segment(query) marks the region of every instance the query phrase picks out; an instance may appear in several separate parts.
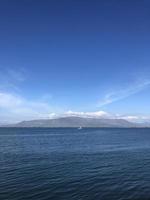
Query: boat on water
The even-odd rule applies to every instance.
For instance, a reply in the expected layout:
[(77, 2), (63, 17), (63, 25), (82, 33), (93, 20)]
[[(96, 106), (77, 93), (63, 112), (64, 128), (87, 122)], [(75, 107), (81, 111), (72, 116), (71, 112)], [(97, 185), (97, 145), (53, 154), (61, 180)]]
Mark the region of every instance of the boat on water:
[(83, 129), (82, 128), (81, 125), (78, 129), (79, 130)]

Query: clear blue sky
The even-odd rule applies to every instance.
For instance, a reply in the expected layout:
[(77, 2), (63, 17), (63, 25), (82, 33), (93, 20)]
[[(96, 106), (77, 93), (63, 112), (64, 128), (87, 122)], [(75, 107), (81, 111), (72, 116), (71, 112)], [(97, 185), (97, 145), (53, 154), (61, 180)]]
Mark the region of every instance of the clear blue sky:
[(29, 117), (31, 114), (35, 119), (36, 111), (44, 114), (54, 112), (59, 113), (70, 110), (74, 111), (93, 112), (100, 110), (112, 113), (125, 114), (135, 114), (150, 115), (149, 107), (150, 91), (150, 1), (148, 0), (90, 0), (1, 0), (0, 3), (0, 104), (0, 116), (6, 118), (12, 115), (11, 119), (24, 113), (24, 118)]

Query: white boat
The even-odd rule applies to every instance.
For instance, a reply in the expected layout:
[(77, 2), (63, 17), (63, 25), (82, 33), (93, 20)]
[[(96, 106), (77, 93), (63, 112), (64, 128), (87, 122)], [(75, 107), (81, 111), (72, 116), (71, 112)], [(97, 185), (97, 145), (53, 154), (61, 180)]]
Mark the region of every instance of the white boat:
[(83, 128), (81, 126), (77, 129), (81, 130)]

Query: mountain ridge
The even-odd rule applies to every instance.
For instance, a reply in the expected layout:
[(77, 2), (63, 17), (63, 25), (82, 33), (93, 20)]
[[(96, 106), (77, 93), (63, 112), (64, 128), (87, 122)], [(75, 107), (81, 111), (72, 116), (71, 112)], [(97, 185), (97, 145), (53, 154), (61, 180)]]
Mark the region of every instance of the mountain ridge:
[(105, 127), (123, 128), (142, 127), (142, 125), (135, 123), (130, 122), (124, 119), (114, 119), (96, 118), (79, 117), (73, 116), (69, 116), (71, 117), (63, 117), (52, 119), (39, 119), (35, 120), (23, 121), (20, 122), (15, 124), (7, 125), (7, 127), (38, 127), (57, 128), (70, 128), (85, 127), (101, 128)]

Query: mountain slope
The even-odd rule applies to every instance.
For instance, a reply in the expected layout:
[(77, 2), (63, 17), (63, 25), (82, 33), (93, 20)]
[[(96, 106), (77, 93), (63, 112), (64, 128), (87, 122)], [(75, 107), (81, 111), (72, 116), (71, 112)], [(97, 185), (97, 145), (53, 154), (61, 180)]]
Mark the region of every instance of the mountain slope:
[(23, 121), (14, 125), (16, 127), (81, 127), (79, 126), (86, 127), (137, 127), (138, 125), (127, 121), (123, 119), (105, 119), (91, 118), (73, 117), (61, 117), (63, 118), (51, 119), (34, 120), (28, 121)]

